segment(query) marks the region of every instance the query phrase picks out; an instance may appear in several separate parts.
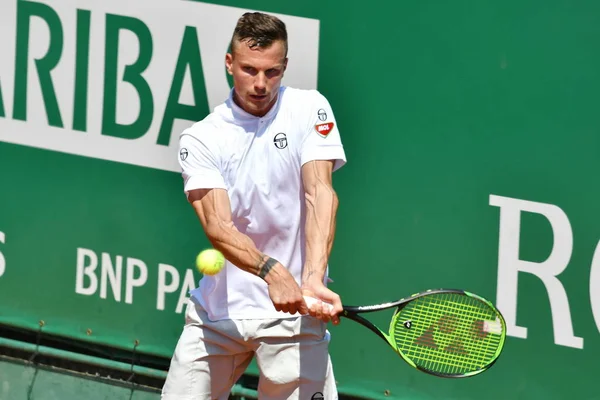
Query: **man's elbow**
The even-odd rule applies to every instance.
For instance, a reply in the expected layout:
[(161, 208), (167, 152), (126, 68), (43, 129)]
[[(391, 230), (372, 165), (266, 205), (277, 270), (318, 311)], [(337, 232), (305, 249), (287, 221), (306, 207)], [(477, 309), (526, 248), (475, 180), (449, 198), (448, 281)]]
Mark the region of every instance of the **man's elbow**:
[(339, 198), (335, 190), (332, 187), (333, 205), (333, 210), (336, 212), (339, 206)]
[(330, 202), (335, 210), (336, 210), (339, 204), (339, 199), (337, 194), (332, 185), (322, 182), (316, 182), (316, 183), (306, 188), (306, 195), (307, 199), (315, 199), (315, 201), (321, 201)]
[(206, 223), (204, 229), (206, 236), (213, 246), (217, 247), (217, 243), (222, 242), (227, 230), (230, 224), (217, 217), (211, 217), (206, 219)]
[(322, 184), (323, 188), (322, 190), (327, 193), (331, 199), (331, 200), (335, 207), (336, 209), (339, 202), (339, 200), (336, 192), (332, 185), (324, 183)]

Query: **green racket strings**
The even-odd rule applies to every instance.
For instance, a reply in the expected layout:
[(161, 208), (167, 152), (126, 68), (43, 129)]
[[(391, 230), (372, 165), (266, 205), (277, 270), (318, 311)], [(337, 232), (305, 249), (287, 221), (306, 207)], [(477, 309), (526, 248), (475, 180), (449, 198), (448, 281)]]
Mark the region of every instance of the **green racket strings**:
[(417, 366), (442, 375), (466, 375), (484, 369), (498, 357), (504, 340), (504, 326), (495, 309), (481, 300), (471, 296), (453, 293), (441, 293), (421, 297), (409, 302), (395, 317), (391, 325), (392, 335), (400, 352)]

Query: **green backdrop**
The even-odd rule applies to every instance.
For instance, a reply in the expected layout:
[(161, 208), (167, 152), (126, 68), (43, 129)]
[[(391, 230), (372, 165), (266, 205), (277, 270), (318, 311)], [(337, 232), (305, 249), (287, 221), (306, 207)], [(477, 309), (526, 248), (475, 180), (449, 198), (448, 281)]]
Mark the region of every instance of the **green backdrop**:
[[(349, 163), (335, 175), (334, 184), (340, 198), (336, 240), (331, 261), (333, 285), (347, 304), (380, 303), (431, 287), (462, 287), (495, 301), (497, 296), (500, 209), (490, 205), (490, 194), (556, 205), (570, 218), (574, 244), (568, 267), (559, 277), (567, 293), (575, 336), (584, 337), (583, 349), (555, 345), (549, 296), (541, 280), (530, 274), (519, 273), (517, 325), (528, 327), (528, 338), (509, 337), (504, 353), (489, 373), (463, 380), (446, 380), (428, 376), (411, 369), (370, 332), (349, 320), (332, 329), (331, 351), (341, 392), (380, 398), (409, 399), (532, 399), (597, 398), (594, 380), (600, 341), (591, 306), (590, 273), (594, 251), (600, 237), (600, 188), (595, 182), (600, 169), (599, 70), (600, 4), (593, 1), (545, 0), (515, 1), (336, 2), (248, 0), (245, 7), (320, 20), (318, 88), (333, 104)], [(0, 142), (0, 230), (6, 237), (0, 248), (7, 265), (0, 279), (0, 322), (37, 329), (39, 320), (45, 320), (45, 331), (129, 349), (137, 339), (140, 352), (170, 357), (184, 319), (176, 310), (185, 270), (191, 270), (194, 257), (207, 242), (192, 209), (186, 204), (179, 174)], [(75, 293), (77, 248), (92, 250), (101, 261), (101, 252), (124, 258), (120, 303), (109, 289), (107, 299)], [(526, 213), (520, 224), (520, 258), (541, 263), (551, 251), (555, 238), (546, 218)], [(174, 265), (180, 272), (180, 289), (165, 296), (165, 310), (156, 309), (158, 265)], [(148, 269), (147, 284), (133, 290), (133, 303), (125, 303), (126, 258), (142, 260)], [(214, 1), (220, 5), (242, 6), (242, 1)], [(385, 324), (388, 315), (373, 317)]]

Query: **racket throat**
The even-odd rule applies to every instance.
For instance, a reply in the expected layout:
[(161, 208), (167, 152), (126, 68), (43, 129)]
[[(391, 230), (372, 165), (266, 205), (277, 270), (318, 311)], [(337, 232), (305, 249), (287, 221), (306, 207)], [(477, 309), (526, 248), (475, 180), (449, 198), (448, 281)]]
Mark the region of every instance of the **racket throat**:
[(397, 351), (397, 347), (396, 343), (391, 336), (377, 328), (374, 324), (357, 314), (349, 313), (345, 311), (343, 316), (361, 324), (376, 334), (396, 351)]

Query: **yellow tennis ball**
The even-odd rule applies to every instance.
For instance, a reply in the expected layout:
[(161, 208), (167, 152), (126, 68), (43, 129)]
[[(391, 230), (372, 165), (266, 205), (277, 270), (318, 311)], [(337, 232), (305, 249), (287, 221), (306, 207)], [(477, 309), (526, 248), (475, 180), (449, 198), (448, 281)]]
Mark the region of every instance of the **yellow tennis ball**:
[(205, 275), (214, 275), (220, 272), (225, 264), (225, 259), (222, 253), (215, 249), (206, 249), (199, 253), (196, 259), (196, 265), (200, 272)]

